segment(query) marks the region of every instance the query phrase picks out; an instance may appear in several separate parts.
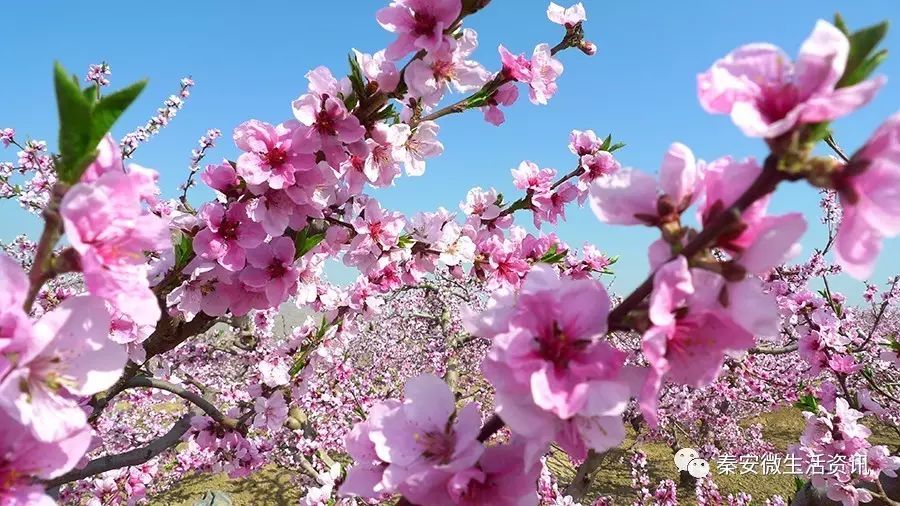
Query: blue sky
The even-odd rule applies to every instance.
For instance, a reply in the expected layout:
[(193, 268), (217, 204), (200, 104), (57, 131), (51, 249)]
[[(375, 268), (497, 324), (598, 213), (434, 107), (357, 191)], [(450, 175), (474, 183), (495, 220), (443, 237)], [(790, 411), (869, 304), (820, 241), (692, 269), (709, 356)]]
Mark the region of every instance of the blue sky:
[[(184, 109), (167, 129), (137, 151), (135, 162), (160, 170), (164, 194), (172, 197), (185, 176), (191, 150), (207, 128), (220, 128), (227, 137), (235, 125), (251, 117), (275, 123), (291, 117), (290, 102), (306, 89), (305, 72), (322, 64), (339, 74), (346, 73), (346, 56), (351, 47), (374, 53), (392, 39), (374, 20), (374, 13), (388, 1), (341, 0), (324, 2), (273, 0), (262, 2), (189, 2), (169, 0), (146, 2), (91, 1), (88, 9), (82, 3), (59, 0), (44, 2), (7, 2), (0, 25), (4, 41), (7, 71), (0, 83), (0, 127), (15, 127), (20, 134), (55, 142), (57, 127), (51, 79), (52, 60), (58, 59), (71, 71), (83, 74), (88, 64), (104, 60), (112, 64), (113, 89), (147, 76), (151, 81), (140, 99), (113, 129), (117, 137), (144, 122), (187, 74), (198, 84)], [(696, 101), (695, 76), (718, 58), (742, 43), (766, 41), (778, 44), (793, 56), (818, 19), (840, 11), (852, 28), (898, 17), (900, 3), (891, 1), (763, 0), (751, 2), (622, 2), (584, 0), (588, 15), (586, 33), (600, 48), (593, 59), (571, 50), (560, 55), (565, 67), (558, 94), (546, 108), (521, 100), (507, 113), (508, 122), (498, 129), (484, 122), (478, 112), (446, 118), (440, 125), (446, 154), (430, 164), (424, 177), (399, 179), (395, 188), (374, 192), (385, 206), (409, 213), (443, 206), (454, 210), (470, 186), (496, 187), (510, 197), (516, 194), (508, 171), (524, 159), (565, 172), (576, 162), (566, 147), (568, 132), (574, 128), (612, 134), (629, 145), (617, 154), (624, 164), (655, 172), (668, 144), (677, 140), (689, 145), (700, 158), (711, 159), (727, 154), (764, 157), (764, 143), (743, 137), (727, 117), (706, 115)], [(466, 24), (479, 32), (480, 46), (474, 56), (490, 69), (498, 69), (497, 45), (502, 43), (515, 52), (529, 51), (539, 42), (557, 43), (563, 30), (545, 19), (545, 0), (496, 0)], [(600, 225), (587, 210), (573, 210), (557, 232), (574, 246), (590, 240), (611, 255), (622, 255), (614, 288), (620, 292), (637, 284), (646, 273), (646, 245), (656, 237), (651, 230)], [(835, 125), (836, 138), (851, 153), (900, 103), (900, 59), (891, 56), (879, 71), (892, 79), (872, 104)], [(796, 184), (778, 193), (771, 207), (773, 212), (800, 210), (808, 214), (813, 227), (804, 242), (807, 250), (823, 242), (824, 230), (816, 224), (816, 192)], [(38, 223), (8, 203), (0, 203), (0, 239), (6, 240), (23, 231), (35, 233)], [(888, 242), (873, 280), (880, 282), (896, 271), (900, 240)], [(234, 158), (237, 151), (225, 137), (210, 156)], [(900, 48), (900, 31), (889, 33), (884, 47)], [(856, 291), (854, 281), (839, 280), (838, 287)], [(206, 195), (195, 191), (195, 202)], [(14, 157), (10, 149), (0, 159)]]

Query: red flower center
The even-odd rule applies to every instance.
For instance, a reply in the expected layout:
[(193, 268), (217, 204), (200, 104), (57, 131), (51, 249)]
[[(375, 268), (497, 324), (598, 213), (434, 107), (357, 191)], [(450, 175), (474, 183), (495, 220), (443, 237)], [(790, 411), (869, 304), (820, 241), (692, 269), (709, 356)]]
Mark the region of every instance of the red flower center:
[(270, 279), (278, 279), (283, 277), (287, 271), (287, 269), (283, 263), (275, 258), (267, 268), (267, 273)]
[(414, 23), (413, 32), (419, 36), (425, 36), (429, 35), (434, 31), (437, 21), (435, 17), (431, 13), (425, 12), (416, 12), (413, 17)]
[(282, 148), (278, 147), (274, 147), (267, 152), (265, 156), (265, 160), (269, 166), (275, 168), (279, 167), (284, 164), (287, 159), (287, 154)]
[(557, 371), (565, 370), (568, 366), (569, 362), (581, 354), (584, 349), (590, 342), (582, 339), (573, 339), (564, 332), (560, 327), (558, 323), (554, 321), (553, 326), (551, 331), (542, 333), (536, 338), (539, 348), (538, 352), (540, 356), (549, 362), (553, 363)]
[(770, 123), (777, 121), (786, 117), (789, 112), (795, 108), (800, 101), (799, 92), (798, 88), (792, 83), (776, 83), (763, 86), (762, 93), (756, 104), (758, 109), (766, 121)]

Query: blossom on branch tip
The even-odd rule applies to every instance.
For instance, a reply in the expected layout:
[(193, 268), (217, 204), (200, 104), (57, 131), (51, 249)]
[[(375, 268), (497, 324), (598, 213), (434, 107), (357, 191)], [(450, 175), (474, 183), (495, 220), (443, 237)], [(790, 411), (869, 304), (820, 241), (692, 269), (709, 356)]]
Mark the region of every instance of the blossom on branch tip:
[(534, 105), (546, 105), (559, 88), (555, 81), (564, 71), (563, 65), (552, 56), (550, 46), (546, 43), (536, 46), (531, 59), (526, 58), (524, 54), (516, 55), (509, 52), (503, 45), (498, 46), (503, 67), (502, 74), (511, 79), (528, 84), (529, 88), (529, 98)]
[(852, 112), (868, 103), (885, 81), (882, 76), (843, 88), (835, 88), (846, 68), (850, 46), (848, 39), (839, 29), (825, 21), (819, 20), (812, 33), (803, 44), (795, 63), (779, 48), (773, 45), (760, 43), (742, 46), (714, 63), (710, 69), (698, 76), (698, 94), (702, 106), (710, 113), (730, 114), (734, 123), (748, 136), (770, 138), (777, 137), (793, 129), (797, 124), (810, 124), (834, 120)]
[(589, 279), (577, 280), (561, 278), (550, 265), (536, 265), (527, 275), (517, 297), (512, 298), (501, 292), (491, 310), (464, 318), (467, 329), (475, 335), (491, 339), (493, 344), (482, 366), (484, 375), (495, 386), (497, 412), (513, 431), (526, 437), (529, 457), (542, 452), (545, 445), (554, 439), (575, 457), (582, 459), (588, 448), (602, 451), (619, 443), (624, 436), (621, 415), (632, 393), (631, 386), (619, 378), (625, 355), (600, 339), (606, 334), (610, 302), (605, 290), (598, 282)]
[(389, 60), (396, 61), (416, 50), (423, 50), (430, 54), (451, 43), (451, 38), (445, 33), (459, 16), (462, 8), (461, 0), (394, 0), (389, 6), (381, 9), (376, 13), (376, 18), (380, 25), (388, 31), (397, 34), (398, 38), (387, 47), (385, 55)]
[(586, 21), (586, 13), (583, 4), (580, 2), (573, 5), (571, 7), (565, 8), (551, 1), (547, 9), (548, 19), (553, 22), (564, 26), (569, 29), (574, 27), (579, 23)]
[(660, 169), (658, 183), (652, 176), (636, 169), (628, 168), (614, 172), (607, 177), (596, 179), (591, 186), (590, 195), (591, 208), (599, 220), (606, 223), (625, 225), (645, 225), (656, 226), (676, 218), (696, 199), (698, 193), (697, 188), (700, 176), (695, 158), (690, 149), (679, 143), (673, 143), (665, 155)]
[(839, 195), (843, 214), (835, 241), (835, 253), (838, 264), (854, 278), (863, 279), (871, 275), (877, 258), (881, 251), (883, 238), (897, 236), (900, 232), (900, 114), (894, 114), (879, 128), (848, 164), (840, 167), (834, 179), (834, 184)]

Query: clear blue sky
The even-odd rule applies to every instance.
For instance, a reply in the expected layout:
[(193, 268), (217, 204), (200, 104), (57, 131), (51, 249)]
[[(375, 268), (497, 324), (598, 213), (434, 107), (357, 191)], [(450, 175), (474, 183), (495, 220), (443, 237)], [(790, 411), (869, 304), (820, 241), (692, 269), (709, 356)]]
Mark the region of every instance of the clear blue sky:
[[(234, 1), (72, 2), (59, 0), (43, 2), (5, 2), (0, 27), (4, 41), (5, 71), (0, 84), (0, 127), (15, 127), (20, 134), (48, 140), (54, 147), (57, 127), (51, 82), (51, 62), (57, 58), (71, 71), (83, 74), (88, 64), (106, 60), (112, 65), (114, 89), (146, 76), (151, 82), (140, 99), (113, 129), (117, 137), (145, 121), (188, 74), (198, 83), (186, 106), (170, 126), (136, 153), (136, 161), (161, 172), (164, 193), (172, 197), (186, 173), (190, 151), (207, 128), (220, 128), (228, 138), (235, 125), (251, 117), (275, 123), (291, 117), (290, 102), (306, 89), (305, 71), (326, 64), (337, 74), (346, 74), (346, 55), (352, 46), (370, 53), (384, 47), (393, 38), (374, 21), (374, 13), (388, 1), (364, 0), (238, 2)], [(525, 158), (561, 171), (570, 170), (575, 160), (565, 146), (571, 128), (609, 132), (629, 145), (618, 154), (622, 163), (654, 172), (670, 141), (686, 142), (700, 158), (711, 159), (727, 154), (764, 156), (763, 143), (743, 137), (727, 117), (706, 115), (696, 101), (695, 75), (739, 44), (769, 40), (794, 55), (818, 18), (830, 19), (839, 10), (852, 28), (899, 16), (900, 1), (769, 0), (748, 2), (688, 1), (625, 2), (584, 0), (588, 15), (585, 31), (600, 49), (593, 59), (571, 50), (560, 55), (565, 67), (558, 94), (547, 107), (537, 107), (522, 99), (507, 113), (508, 123), (498, 129), (484, 122), (478, 112), (444, 119), (440, 136), (446, 147), (445, 155), (430, 164), (424, 177), (399, 179), (396, 187), (374, 193), (387, 206), (408, 213), (444, 206), (454, 211), (470, 186), (493, 187), (515, 196), (508, 171)], [(466, 22), (479, 33), (481, 46), (474, 56), (492, 70), (498, 69), (497, 47), (500, 42), (516, 52), (529, 51), (539, 42), (557, 43), (563, 30), (545, 19), (546, 0), (494, 0), (486, 10)], [(623, 255), (615, 288), (619, 291), (635, 286), (646, 273), (645, 247), (654, 237), (652, 231), (599, 225), (588, 210), (575, 210), (557, 232), (574, 246), (590, 240), (610, 254)], [(836, 125), (836, 138), (851, 152), (886, 118), (900, 108), (900, 58), (893, 56), (880, 68), (891, 80), (872, 104)], [(772, 206), (773, 212), (801, 209), (814, 221), (817, 202), (814, 191), (797, 185), (779, 193)], [(9, 205), (0, 204), (0, 239), (9, 239), (22, 230), (33, 233), (38, 226)], [(873, 279), (880, 282), (899, 269), (900, 240), (889, 242)], [(234, 157), (237, 153), (229, 138), (222, 139), (211, 157)], [(808, 248), (822, 242), (823, 230), (815, 224), (805, 243)], [(900, 49), (899, 26), (884, 41), (893, 52)], [(855, 286), (846, 279), (838, 285), (848, 289)], [(2, 159), (15, 156), (10, 149)]]

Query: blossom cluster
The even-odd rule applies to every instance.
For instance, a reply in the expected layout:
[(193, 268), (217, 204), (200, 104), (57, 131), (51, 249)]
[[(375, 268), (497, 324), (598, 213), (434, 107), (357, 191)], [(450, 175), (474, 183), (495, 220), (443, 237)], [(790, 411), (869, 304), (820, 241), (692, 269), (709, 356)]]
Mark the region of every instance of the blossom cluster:
[[(135, 503), (194, 471), (245, 477), (272, 462), (298, 470), (304, 505), (400, 500), (401, 504), (576, 504), (585, 494), (577, 480), (562, 491), (546, 465), (549, 452), (562, 452), (579, 464), (578, 476), (591, 476), (600, 456), (621, 445), (631, 429), (640, 440), (676, 444), (687, 436), (707, 458), (772, 450), (758, 425), (746, 425), (746, 417), (795, 404), (803, 409), (806, 428), (790, 454), (809, 470), (822, 454), (835, 461), (865, 454), (867, 466), (830, 474), (809, 471), (810, 486), (847, 505), (887, 496), (881, 480), (895, 478), (900, 459), (874, 441), (862, 417), (897, 427), (900, 416), (896, 393), (900, 322), (892, 305), (900, 293), (896, 277), (884, 293), (869, 283), (863, 296), (873, 309), (851, 307), (827, 282), (838, 271), (863, 280), (871, 275), (885, 239), (900, 234), (900, 115), (891, 116), (853, 156), (820, 157), (812, 149), (820, 140), (832, 143), (828, 124), (867, 104), (886, 81), (870, 75), (881, 58), (841, 21), (819, 21), (794, 62), (777, 46), (755, 43), (734, 50), (696, 78), (700, 105), (712, 114), (728, 114), (744, 134), (764, 140), (770, 154), (762, 160), (729, 156), (705, 162), (683, 143), (671, 143), (656, 175), (621, 165), (614, 153), (625, 145), (589, 130), (572, 130), (568, 144), (575, 166), (566, 173), (525, 160), (510, 172), (519, 197), (509, 201), (494, 188), (473, 187), (455, 212), (444, 208), (408, 216), (384, 207), (373, 192), (425, 174), (427, 164), (444, 152), (439, 120), (474, 109), (498, 127), (523, 89), (534, 105), (546, 105), (560, 90), (560, 52), (571, 47), (593, 56), (598, 48), (584, 36), (585, 6), (549, 4), (546, 17), (565, 31), (559, 44), (540, 43), (526, 56), (500, 45), (496, 72), (475, 60), (479, 35), (463, 22), (489, 3), (482, 0), (392, 0), (375, 18), (395, 38), (388, 47), (370, 54), (353, 49), (348, 76), (317, 66), (281, 122), (248, 119), (231, 132), (240, 156), (201, 167), (222, 133), (211, 129), (198, 141), (179, 200), (161, 198), (155, 171), (123, 162), (176, 116), (194, 83), (189, 77), (148, 122), (120, 140), (91, 131), (84, 147), (62, 135), (58, 157), (42, 141), (22, 141), (11, 128), (0, 130), (0, 143), (20, 149), (17, 162), (0, 164), (0, 197), (13, 199), (45, 220), (40, 241), (16, 240), (0, 253), (0, 502), (53, 503), (42, 487), (59, 487), (63, 502)], [(602, 281), (616, 261), (591, 243), (575, 249), (549, 229), (585, 203), (601, 223), (648, 227), (660, 235), (647, 249), (651, 273), (632, 293), (618, 297)], [(804, 180), (820, 190), (829, 243), (802, 264), (792, 265), (808, 223), (800, 212), (773, 214), (768, 204), (780, 183)], [(630, 459), (635, 504), (677, 504), (675, 482), (650, 485), (645, 454)], [(74, 95), (90, 111), (100, 103), (110, 72), (106, 63), (88, 68), (90, 88)], [(709, 478), (694, 487), (698, 504), (750, 504), (749, 494), (724, 496)], [(348, 287), (330, 284), (323, 274), (332, 260), (360, 273)], [(216, 197), (194, 208), (187, 197), (198, 176)], [(300, 324), (287, 323), (289, 305), (306, 313)], [(530, 214), (528, 228), (515, 222), (520, 213)], [(61, 133), (71, 127), (61, 106)]]

